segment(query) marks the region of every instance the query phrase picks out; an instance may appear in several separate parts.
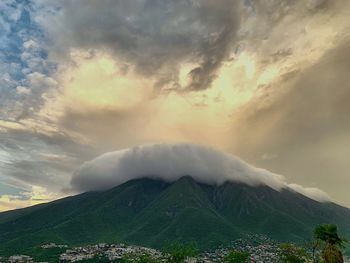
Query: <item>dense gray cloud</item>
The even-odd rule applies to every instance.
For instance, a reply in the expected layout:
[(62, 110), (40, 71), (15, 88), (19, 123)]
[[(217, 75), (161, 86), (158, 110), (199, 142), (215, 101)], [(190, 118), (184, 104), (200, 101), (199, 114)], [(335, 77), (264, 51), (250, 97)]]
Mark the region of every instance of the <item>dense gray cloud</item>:
[(195, 65), (189, 73), (190, 81), (186, 88), (191, 89), (204, 89), (209, 87), (223, 61), (229, 58), (229, 54), (234, 48), (234, 42), (239, 25), (239, 10), (240, 1), (230, 0), (208, 1), (184, 0), (177, 1), (169, 0), (155, 1), (151, 0), (133, 1), (89, 1), (81, 0), (76, 1), (63, 1), (59, 2), (60, 11), (54, 20), (47, 24), (49, 32), (55, 40), (57, 51), (66, 54), (69, 49), (73, 48), (92, 49), (105, 49), (117, 56), (117, 60), (125, 61), (125, 71), (129, 65), (136, 67), (137, 72), (147, 75), (154, 75), (157, 80), (156, 86), (161, 87), (175, 88), (179, 86), (178, 77), (180, 63), (184, 62), (191, 63)]
[(88, 162), (84, 163), (74, 175), (71, 182), (72, 187), (76, 190), (81, 191), (89, 191), (104, 190), (118, 185), (130, 180), (144, 177), (160, 179), (171, 182), (175, 181), (183, 176), (190, 175), (196, 180), (203, 183), (219, 185), (227, 181), (239, 182), (254, 186), (259, 185), (266, 185), (278, 190), (285, 188), (290, 188), (314, 199), (323, 201), (329, 199), (328, 195), (318, 189), (306, 188), (294, 184), (290, 187), (285, 181), (284, 177), (270, 172), (263, 169), (256, 168), (233, 156), (213, 149), (205, 146), (190, 144), (157, 144), (153, 145), (146, 145), (104, 154)]

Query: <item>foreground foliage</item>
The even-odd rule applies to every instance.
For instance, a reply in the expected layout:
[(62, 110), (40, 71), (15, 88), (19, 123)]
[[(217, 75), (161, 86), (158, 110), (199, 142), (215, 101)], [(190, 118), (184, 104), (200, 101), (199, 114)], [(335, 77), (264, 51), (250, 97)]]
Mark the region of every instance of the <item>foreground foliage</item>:
[(124, 263), (156, 263), (161, 262), (161, 261), (157, 259), (152, 257), (150, 254), (146, 254), (138, 256), (130, 254), (124, 257), (121, 262)]
[(167, 262), (174, 263), (180, 263), (185, 262), (186, 259), (191, 257), (195, 257), (198, 253), (198, 251), (195, 245), (193, 244), (182, 244), (179, 242), (174, 242), (176, 243), (169, 244), (164, 248), (164, 252), (168, 255), (167, 258)]
[(308, 262), (309, 257), (305, 249), (296, 246), (292, 244), (286, 243), (287, 244), (282, 244), (280, 247), (281, 251), (280, 254), (280, 258), (281, 262), (286, 263), (304, 263)]
[[(321, 249), (322, 253), (321, 253), (324, 263), (344, 263), (342, 252), (342, 250), (344, 247), (345, 240), (339, 237), (336, 225), (330, 224), (324, 224), (316, 227), (314, 231), (314, 235), (315, 243), (318, 249)], [(315, 256), (313, 261), (318, 263), (318, 259), (315, 260)]]
[(249, 253), (246, 252), (232, 251), (224, 258), (224, 263), (245, 263), (249, 262)]

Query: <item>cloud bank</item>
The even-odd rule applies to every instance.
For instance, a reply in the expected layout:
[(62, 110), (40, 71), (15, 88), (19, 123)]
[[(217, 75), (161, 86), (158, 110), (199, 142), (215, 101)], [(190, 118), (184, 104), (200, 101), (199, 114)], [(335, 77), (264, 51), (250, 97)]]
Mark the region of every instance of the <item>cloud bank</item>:
[(88, 191), (105, 190), (123, 183), (130, 180), (145, 177), (164, 180), (170, 182), (176, 181), (183, 176), (188, 175), (192, 176), (196, 181), (208, 184), (214, 184), (219, 185), (227, 181), (241, 182), (251, 186), (266, 185), (274, 189), (279, 190), (285, 188), (289, 188), (313, 199), (320, 201), (329, 200), (328, 195), (319, 189), (311, 188), (305, 188), (301, 186), (293, 184), (287, 184), (283, 176), (275, 174), (263, 169), (256, 168), (246, 163), (235, 156), (204, 146), (192, 144), (155, 144), (140, 146), (104, 154), (90, 161), (84, 163), (76, 172), (72, 178), (71, 183), (73, 189), (80, 191)]

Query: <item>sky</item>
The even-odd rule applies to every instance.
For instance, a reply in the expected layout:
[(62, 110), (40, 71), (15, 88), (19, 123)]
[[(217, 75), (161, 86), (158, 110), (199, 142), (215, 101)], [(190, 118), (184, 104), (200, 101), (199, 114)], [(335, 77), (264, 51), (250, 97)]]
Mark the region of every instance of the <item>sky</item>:
[(325, 191), (335, 202), (350, 207), (348, 188), (350, 184), (350, 87), (348, 70), (350, 66), (350, 0), (142, 0), (132, 1), (92, 0), (58, 1), (2, 0), (0, 4), (0, 211), (18, 208), (52, 200), (72, 193), (73, 177), (85, 163), (103, 154), (145, 144), (164, 143), (187, 143), (204, 145), (232, 155), (253, 165), (283, 176), (288, 183)]

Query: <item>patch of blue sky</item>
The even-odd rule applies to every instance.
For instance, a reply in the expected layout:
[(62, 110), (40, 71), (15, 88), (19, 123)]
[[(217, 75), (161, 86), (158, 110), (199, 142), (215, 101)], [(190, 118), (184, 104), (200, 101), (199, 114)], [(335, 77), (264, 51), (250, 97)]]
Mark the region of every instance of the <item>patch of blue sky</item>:
[(36, 72), (46, 75), (50, 75), (55, 71), (56, 67), (54, 63), (47, 61), (48, 54), (45, 47), (48, 41), (43, 30), (33, 17), (36, 6), (31, 0), (17, 0), (15, 1), (5, 1), (0, 4), (0, 73), (3, 77), (2, 86), (14, 91), (17, 86), (25, 86), (28, 84), (27, 75), (31, 73)]
[(24, 199), (23, 193), (24, 191), (25, 190), (19, 187), (8, 184), (6, 181), (7, 178), (1, 178), (0, 176), (0, 196), (3, 195), (9, 195), (18, 196), (21, 197), (22, 195)]

